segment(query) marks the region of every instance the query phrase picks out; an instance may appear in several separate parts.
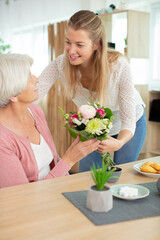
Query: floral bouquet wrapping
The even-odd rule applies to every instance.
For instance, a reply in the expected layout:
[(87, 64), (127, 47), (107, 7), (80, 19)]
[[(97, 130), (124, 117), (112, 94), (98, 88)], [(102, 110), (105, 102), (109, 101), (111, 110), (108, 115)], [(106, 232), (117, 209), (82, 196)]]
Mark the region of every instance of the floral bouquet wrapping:
[[(114, 116), (111, 110), (110, 109), (100, 105), (98, 102), (94, 102), (93, 99), (86, 105), (82, 105), (77, 112), (71, 112), (68, 114), (65, 113), (62, 108), (59, 107), (60, 110), (62, 114), (65, 119), (65, 126), (73, 138), (76, 138), (78, 134), (79, 136), (80, 134), (80, 141), (84, 141), (88, 139), (95, 138), (96, 138), (101, 141), (107, 139), (108, 134), (110, 130), (112, 127), (112, 123)], [(111, 166), (115, 165), (111, 158), (109, 157), (109, 153), (103, 153), (105, 154), (101, 154), (102, 158), (102, 160), (106, 163), (111, 167)]]

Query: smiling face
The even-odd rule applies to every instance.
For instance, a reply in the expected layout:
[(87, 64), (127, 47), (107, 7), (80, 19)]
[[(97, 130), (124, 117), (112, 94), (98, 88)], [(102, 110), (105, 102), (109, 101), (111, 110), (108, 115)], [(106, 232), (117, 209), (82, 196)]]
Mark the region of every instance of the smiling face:
[(80, 64), (87, 67), (89, 64), (93, 56), (93, 54), (97, 47), (97, 45), (92, 43), (92, 42), (87, 31), (81, 29), (79, 30), (74, 30), (73, 28), (69, 27), (67, 31), (66, 37), (65, 50), (69, 59), (70, 63), (73, 65), (80, 65)]
[(20, 102), (27, 103), (31, 103), (37, 100), (39, 96), (37, 86), (38, 80), (39, 79), (35, 77), (35, 76), (30, 73), (29, 76), (26, 88), (22, 93), (17, 96), (17, 100)]

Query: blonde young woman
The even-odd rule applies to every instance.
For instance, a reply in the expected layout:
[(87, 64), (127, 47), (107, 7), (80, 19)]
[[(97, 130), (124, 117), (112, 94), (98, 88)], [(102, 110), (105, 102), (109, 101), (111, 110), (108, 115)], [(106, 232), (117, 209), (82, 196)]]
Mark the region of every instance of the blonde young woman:
[[(47, 93), (57, 79), (65, 86), (68, 95), (78, 107), (83, 104), (86, 104), (92, 97), (102, 103), (107, 107), (111, 108), (115, 115), (113, 127), (107, 140), (101, 142), (98, 151), (101, 153), (110, 152), (114, 151), (114, 160), (116, 164), (120, 164), (132, 161), (136, 161), (138, 157), (144, 142), (146, 133), (146, 119), (145, 115), (144, 104), (139, 94), (134, 87), (132, 80), (129, 63), (123, 55), (117, 52), (107, 49), (105, 31), (101, 20), (97, 15), (90, 11), (85, 10), (75, 13), (69, 20), (66, 34), (65, 53), (61, 55), (47, 66), (40, 76), (39, 89), (40, 99)], [(89, 155), (80, 161), (79, 170), (80, 172), (89, 170), (90, 166), (93, 161), (101, 166), (101, 159), (100, 154), (97, 152)]]
[(0, 188), (42, 180), (50, 179), (62, 176), (68, 175), (68, 172), (73, 165), (82, 158), (98, 148), (99, 140), (94, 139), (81, 143), (78, 137), (68, 149), (61, 159), (58, 155), (51, 135), (46, 122), (44, 114), (40, 107), (32, 103), (39, 98), (37, 87), (38, 79), (30, 73), (30, 67), (32, 63), (32, 59), (28, 56), (15, 54), (8, 54), (4, 55), (0, 55)]

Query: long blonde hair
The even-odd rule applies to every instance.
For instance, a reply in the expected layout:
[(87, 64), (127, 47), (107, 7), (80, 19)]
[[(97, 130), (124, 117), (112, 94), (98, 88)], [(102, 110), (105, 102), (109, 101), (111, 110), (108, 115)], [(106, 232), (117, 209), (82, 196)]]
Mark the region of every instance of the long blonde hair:
[[(77, 12), (69, 19), (68, 25), (68, 29), (70, 27), (77, 31), (78, 30), (84, 30), (88, 32), (91, 40), (93, 44), (99, 43), (99, 46), (94, 52), (92, 68), (92, 77), (89, 90), (92, 97), (94, 98), (92, 90), (93, 86), (96, 90), (96, 94), (95, 98), (99, 100), (100, 103), (104, 103), (106, 98), (106, 93), (108, 86), (109, 79), (111, 70), (111, 63), (117, 60), (120, 55), (119, 53), (111, 50), (107, 52), (107, 43), (105, 31), (103, 24), (100, 18), (94, 13), (90, 11), (86, 10), (81, 11)], [(70, 64), (69, 60), (65, 52), (65, 66), (64, 70), (66, 79), (67, 95), (74, 98), (75, 96), (78, 85), (78, 70), (77, 72), (78, 66)]]

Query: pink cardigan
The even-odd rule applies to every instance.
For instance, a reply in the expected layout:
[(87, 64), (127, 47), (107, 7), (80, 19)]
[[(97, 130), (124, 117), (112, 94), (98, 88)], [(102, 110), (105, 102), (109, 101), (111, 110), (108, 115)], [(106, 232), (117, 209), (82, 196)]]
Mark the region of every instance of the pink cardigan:
[[(0, 123), (0, 187), (4, 187), (38, 181), (38, 168), (36, 160), (32, 149), (30, 144), (29, 137), (25, 137), (19, 136), (10, 130)], [(67, 175), (70, 168), (58, 155), (50, 132), (46, 122), (44, 113), (38, 105), (32, 104), (29, 107), (34, 117), (36, 127), (45, 140), (49, 146), (55, 159), (50, 163), (51, 170), (47, 176), (42, 180), (49, 179), (62, 176)]]

